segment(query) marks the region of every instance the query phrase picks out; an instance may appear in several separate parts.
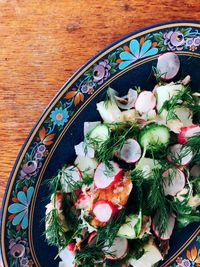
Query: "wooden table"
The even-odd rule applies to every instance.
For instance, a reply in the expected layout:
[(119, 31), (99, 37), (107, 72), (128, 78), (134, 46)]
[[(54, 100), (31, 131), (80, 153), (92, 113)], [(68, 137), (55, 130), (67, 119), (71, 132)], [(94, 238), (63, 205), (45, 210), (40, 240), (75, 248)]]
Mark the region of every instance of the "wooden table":
[(45, 107), (65, 81), (87, 60), (97, 52), (113, 41), (125, 34), (153, 23), (176, 19), (200, 19), (200, 6), (198, 0), (183, 0), (179, 1), (169, 0), (154, 0), (150, 1), (144, 0), (35, 0), (0, 0), (0, 149), (0, 204), (2, 199), (4, 191), (8, 178), (16, 157), (29, 132)]

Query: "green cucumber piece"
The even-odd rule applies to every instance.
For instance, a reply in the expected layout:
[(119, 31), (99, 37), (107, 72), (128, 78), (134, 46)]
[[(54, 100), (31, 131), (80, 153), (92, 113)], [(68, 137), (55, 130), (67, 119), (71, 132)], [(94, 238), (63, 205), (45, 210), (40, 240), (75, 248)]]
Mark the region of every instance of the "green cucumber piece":
[(166, 126), (157, 124), (155, 123), (151, 123), (153, 124), (146, 125), (141, 131), (139, 137), (139, 142), (144, 149), (149, 150), (158, 151), (165, 147), (169, 144), (170, 138), (170, 132), (168, 128)]
[(102, 124), (97, 126), (90, 132), (89, 136), (89, 140), (91, 140), (99, 143), (100, 144), (105, 143), (103, 142), (107, 141), (110, 136), (110, 131), (108, 127), (106, 125)]
[(127, 216), (126, 215), (125, 222), (120, 228), (117, 235), (120, 237), (123, 237), (129, 239), (134, 239), (138, 238), (139, 235), (141, 230), (142, 224), (142, 214), (141, 212), (138, 214), (131, 214)]

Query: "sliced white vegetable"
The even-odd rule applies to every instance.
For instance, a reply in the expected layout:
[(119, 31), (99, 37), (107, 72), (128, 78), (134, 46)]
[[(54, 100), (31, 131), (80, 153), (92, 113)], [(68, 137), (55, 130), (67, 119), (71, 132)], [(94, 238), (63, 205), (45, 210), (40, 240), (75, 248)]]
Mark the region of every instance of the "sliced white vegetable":
[(116, 94), (114, 97), (115, 100), (118, 107), (122, 109), (128, 110), (129, 109), (134, 108), (135, 104), (138, 94), (136, 90), (130, 89), (129, 88), (128, 94), (124, 96), (120, 97), (119, 98)]
[(180, 131), (180, 132), (177, 137), (178, 138), (178, 142), (181, 144), (183, 143), (187, 143), (188, 140), (187, 139), (188, 137), (192, 137), (199, 133), (200, 133), (200, 127), (197, 125), (191, 124), (193, 125), (186, 126), (181, 128)]
[(86, 137), (88, 133), (89, 133), (97, 126), (101, 124), (101, 121), (96, 121), (94, 122), (84, 122), (84, 136)]
[(155, 109), (152, 109), (147, 112), (142, 114), (141, 118), (148, 121), (151, 120), (155, 120), (157, 116)]
[(97, 103), (97, 109), (104, 122), (110, 123), (115, 122), (119, 122), (121, 117), (121, 112), (116, 103), (114, 101), (102, 102), (104, 101)]
[(151, 244), (148, 244), (144, 246), (144, 250), (145, 252), (142, 256), (142, 257), (137, 260), (135, 259), (131, 259), (129, 260), (129, 264), (133, 267), (153, 267), (154, 265), (155, 264), (161, 260), (163, 260), (163, 258), (159, 250), (155, 245)]
[(137, 111), (142, 114), (143, 113), (145, 113), (153, 109), (156, 105), (156, 98), (154, 94), (152, 92), (148, 91), (144, 91), (140, 93), (135, 103), (135, 107), (136, 111)]
[(158, 237), (162, 240), (166, 240), (170, 239), (171, 236), (175, 225), (175, 216), (176, 215), (172, 214), (170, 216), (169, 214), (168, 224), (167, 228), (165, 232), (165, 233), (160, 236), (158, 230), (157, 231), (156, 215), (155, 218), (153, 219), (152, 228), (153, 230), (157, 237)]
[(177, 168), (175, 169), (170, 168), (164, 172), (162, 176), (166, 178), (166, 181), (164, 181), (163, 186), (164, 191), (165, 195), (169, 195), (174, 196), (184, 188), (185, 184), (185, 176), (183, 172)]
[(170, 147), (170, 155), (167, 157), (169, 161), (173, 162), (174, 160), (177, 161), (177, 164), (182, 166), (186, 165), (192, 160), (193, 156), (193, 155), (192, 151), (180, 144), (176, 144)]
[(180, 120), (183, 124), (183, 126), (188, 126), (192, 124), (192, 119), (193, 115), (192, 111), (189, 108), (182, 106), (175, 108), (174, 112), (176, 115), (179, 121)]
[(106, 200), (97, 200), (99, 201), (95, 202), (93, 209), (93, 212), (97, 220), (101, 222), (108, 222), (111, 218), (112, 216), (116, 214), (118, 210), (115, 205), (111, 202)]
[(108, 139), (110, 135), (110, 131), (108, 127), (106, 125), (102, 124), (100, 124), (91, 131), (88, 138), (90, 140), (94, 140), (96, 141), (100, 144), (104, 142)]
[(97, 188), (102, 189), (107, 188), (113, 185), (121, 179), (123, 175), (123, 171), (118, 165), (118, 164), (112, 161), (108, 162), (111, 164), (112, 168), (112, 170), (107, 167), (104, 163), (100, 163), (97, 167), (94, 174), (94, 183)]
[(86, 156), (90, 158), (94, 158), (95, 152), (94, 148), (88, 143), (87, 145), (85, 142), (80, 142), (79, 144), (74, 147), (75, 148), (75, 152), (77, 156)]
[(75, 158), (75, 163), (74, 163), (80, 170), (80, 171), (85, 173), (89, 175), (93, 175), (94, 174), (94, 170), (95, 170), (98, 164), (97, 160), (95, 158), (91, 158), (84, 156), (77, 156), (76, 160)]
[(138, 142), (135, 140), (131, 138), (126, 141), (126, 142), (123, 146), (120, 152), (119, 153), (119, 158), (123, 160), (128, 163), (134, 163), (138, 161), (141, 156), (142, 153), (141, 148)]
[(121, 226), (118, 232), (117, 236), (123, 237), (129, 239), (134, 239), (138, 237), (140, 233), (142, 225), (142, 216), (141, 212), (138, 214), (131, 214), (125, 217), (125, 223)]
[(141, 161), (140, 159), (136, 166), (137, 169), (143, 172), (144, 177), (147, 177), (152, 174), (153, 169), (156, 167), (156, 168), (160, 168), (161, 166), (157, 160), (149, 158), (144, 158), (146, 157), (142, 158), (141, 157)]
[(66, 248), (62, 250), (59, 254), (59, 256), (65, 264), (64, 266), (70, 267), (74, 267), (74, 262), (73, 264), (75, 257), (75, 253), (70, 251)]
[(129, 122), (135, 122), (138, 115), (138, 114), (135, 109), (132, 109), (128, 110), (122, 111), (121, 116), (122, 114), (120, 121)]
[(161, 74), (161, 78), (164, 80), (170, 80), (174, 78), (177, 74), (180, 68), (180, 62), (179, 58), (176, 54), (172, 52), (168, 52), (163, 54), (158, 57), (157, 65), (157, 69), (159, 70)]
[(179, 91), (184, 89), (184, 86), (180, 84), (177, 84), (171, 83), (166, 85), (157, 87), (155, 91), (156, 91), (157, 105), (157, 110), (160, 111), (165, 101), (169, 100), (179, 92)]
[(81, 173), (79, 169), (79, 168), (76, 167), (72, 165), (72, 166), (67, 167), (63, 170), (61, 180), (61, 185), (64, 191), (64, 192), (69, 193), (71, 192), (72, 186), (71, 188), (70, 184), (78, 183), (77, 182), (81, 181)]
[(113, 244), (108, 249), (107, 245), (105, 249), (106, 250), (106, 254), (105, 257), (110, 260), (118, 260), (122, 259), (127, 255), (128, 247), (128, 243), (127, 239), (119, 237), (116, 237), (114, 240)]

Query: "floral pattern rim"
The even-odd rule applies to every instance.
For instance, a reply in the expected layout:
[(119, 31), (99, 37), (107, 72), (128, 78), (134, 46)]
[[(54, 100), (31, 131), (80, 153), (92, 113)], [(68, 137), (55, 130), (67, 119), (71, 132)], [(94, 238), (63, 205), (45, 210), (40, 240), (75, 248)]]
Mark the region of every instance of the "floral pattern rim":
[[(53, 146), (55, 141), (69, 120), (82, 104), (106, 81), (120, 71), (143, 58), (153, 56), (163, 52), (172, 51), (196, 51), (200, 53), (200, 32), (199, 27), (192, 27), (185, 26), (175, 27), (169, 24), (167, 29), (160, 29), (160, 31), (149, 33), (138, 38), (134, 38), (110, 53), (90, 67), (68, 90), (66, 94), (59, 100), (48, 115), (32, 141), (23, 159), (17, 174), (10, 198), (7, 213), (6, 233), (8, 241), (6, 245), (6, 253), (8, 257), (9, 266), (27, 267), (34, 266), (34, 262), (31, 255), (28, 242), (28, 225), (31, 200), (34, 193), (35, 185), (38, 176), (48, 154)], [(195, 245), (191, 249), (186, 251), (186, 257), (181, 255), (170, 267), (193, 266), (200, 266), (200, 252)]]

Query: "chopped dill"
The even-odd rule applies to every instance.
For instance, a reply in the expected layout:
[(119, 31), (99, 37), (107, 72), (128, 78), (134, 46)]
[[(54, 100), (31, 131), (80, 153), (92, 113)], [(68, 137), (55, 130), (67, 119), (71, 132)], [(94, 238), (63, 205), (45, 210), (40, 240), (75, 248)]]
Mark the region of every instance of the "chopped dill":
[(109, 168), (109, 160), (110, 160), (114, 157), (116, 153), (118, 153), (126, 142), (127, 139), (130, 138), (137, 136), (139, 132), (139, 128), (136, 124), (132, 123), (126, 123), (128, 122), (124, 123), (116, 123), (106, 124), (107, 126), (112, 128), (112, 130), (109, 138), (104, 142), (99, 145), (98, 141), (94, 139), (89, 139), (90, 143), (95, 146), (96, 151), (96, 155), (95, 155), (98, 162), (102, 162), (106, 163)]
[(158, 84), (163, 85), (166, 83), (162, 80), (162, 76), (166, 74), (167, 73), (161, 73), (161, 72), (157, 67), (153, 66), (152, 69), (154, 75)]
[(107, 252), (107, 250), (112, 244), (119, 230), (119, 229), (123, 223), (125, 218), (125, 210), (123, 210), (115, 217), (104, 227), (98, 229), (96, 237), (96, 241), (93, 245), (88, 245), (87, 243), (80, 248), (81, 249), (76, 251), (75, 259), (75, 263), (79, 266), (84, 266), (92, 267), (94, 266), (96, 262), (104, 261), (104, 255), (109, 252)]
[(163, 110), (167, 110), (168, 111), (166, 120), (169, 121), (169, 120), (178, 119), (178, 118), (175, 112), (177, 107), (181, 105), (179, 104), (183, 105), (183, 103), (181, 102), (185, 101), (186, 103), (191, 101), (190, 88), (189, 86), (183, 86), (182, 84), (182, 90), (180, 90), (173, 96), (168, 100), (165, 101), (162, 107), (159, 112), (159, 114), (162, 113)]

